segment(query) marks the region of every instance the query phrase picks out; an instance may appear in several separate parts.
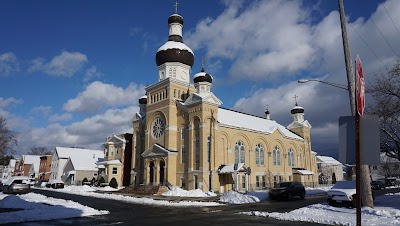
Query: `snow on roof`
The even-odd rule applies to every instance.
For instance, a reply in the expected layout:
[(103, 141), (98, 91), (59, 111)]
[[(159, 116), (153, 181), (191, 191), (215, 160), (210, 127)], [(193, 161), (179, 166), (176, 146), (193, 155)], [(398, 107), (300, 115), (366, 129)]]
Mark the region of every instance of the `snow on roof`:
[(176, 16), (183, 18), (182, 16), (176, 13), (173, 14), (169, 17)]
[(100, 165), (120, 165), (122, 164), (120, 160), (110, 160), (108, 161), (104, 161), (98, 162), (95, 164)]
[(96, 163), (100, 158), (104, 158), (104, 154), (103, 151), (99, 150), (84, 149), (76, 148), (72, 148), (56, 147), (56, 151), (58, 154), (59, 158), (70, 158), (75, 170), (97, 170), (97, 166)]
[(316, 156), (317, 160), (317, 163), (322, 163), (330, 165), (342, 165), (342, 163), (341, 163), (332, 157), (328, 156)]
[(193, 51), (187, 46), (184, 43), (172, 41), (167, 41), (165, 44), (160, 47), (157, 51), (158, 52), (169, 49), (175, 49), (186, 50), (193, 54), (194, 55)]
[(296, 170), (297, 173), (304, 175), (313, 175), (315, 174), (311, 171), (307, 170)]
[(277, 128), (285, 137), (296, 139), (299, 140), (304, 140), (301, 137), (293, 133), (287, 129), (283, 126), (277, 123), (276, 121), (263, 118), (242, 113), (222, 108), (218, 108), (218, 119), (219, 123), (235, 127), (251, 130), (272, 134)]
[[(193, 79), (198, 77), (205, 76), (206, 76), (207, 73), (203, 72), (198, 72), (200, 73), (195, 74), (193, 78)], [(212, 80), (213, 78), (213, 76), (209, 74), (208, 74), (211, 78)]]
[(222, 167), (219, 171), (219, 173), (223, 174), (224, 173), (233, 173), (235, 172), (235, 168), (237, 172), (242, 171), (245, 169), (242, 169), (244, 165), (244, 163), (236, 163), (238, 164), (234, 163), (236, 164), (229, 164)]
[(23, 160), (24, 164), (33, 164), (35, 173), (38, 173), (39, 171), (40, 161), (40, 157), (42, 156), (38, 155), (22, 155)]

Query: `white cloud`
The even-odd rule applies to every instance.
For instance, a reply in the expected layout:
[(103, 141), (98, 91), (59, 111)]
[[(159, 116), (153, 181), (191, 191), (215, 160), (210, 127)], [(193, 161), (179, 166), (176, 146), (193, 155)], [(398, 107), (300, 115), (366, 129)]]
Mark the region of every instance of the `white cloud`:
[(63, 113), (65, 114), (55, 114), (50, 116), (49, 118), (49, 122), (53, 123), (55, 122), (64, 121), (72, 119), (72, 114), (68, 113)]
[(25, 130), (19, 134), (19, 145), (21, 151), (28, 150), (32, 146), (41, 146), (45, 145), (52, 148), (56, 146), (63, 146), (67, 147), (74, 146), (80, 146), (90, 148), (101, 149), (101, 145), (104, 141), (106, 137), (113, 133), (117, 134), (122, 133), (132, 133), (132, 126), (131, 121), (133, 114), (139, 110), (137, 106), (133, 106), (122, 109), (111, 109), (101, 114), (86, 118), (79, 122), (75, 122), (67, 126), (62, 126), (56, 123), (43, 128), (33, 128)]
[(88, 85), (84, 91), (78, 94), (78, 96), (74, 99), (70, 99), (63, 107), (66, 111), (71, 112), (95, 112), (105, 106), (111, 107), (118, 106), (128, 106), (137, 103), (138, 98), (145, 93), (144, 86), (131, 83), (126, 89), (121, 88), (111, 84), (107, 84), (97, 81), (95, 81)]
[(45, 59), (41, 58), (34, 59), (30, 68), (29, 69), (30, 72), (37, 71), (41, 71), (49, 75), (58, 76), (64, 76), (68, 77), (72, 76), (81, 70), (88, 61), (87, 56), (79, 52), (74, 52), (62, 51), (60, 55), (55, 56), (51, 61), (47, 62)]
[(5, 99), (1, 97), (0, 98), (0, 109), (4, 109), (11, 106), (18, 105), (23, 103), (23, 101), (15, 98), (13, 97), (12, 97)]
[(96, 66), (92, 66), (86, 70), (84, 77), (84, 82), (86, 82), (95, 78), (97, 78), (103, 76), (103, 74), (102, 73), (98, 71)]
[(20, 70), (19, 66), (19, 62), (17, 58), (14, 53), (10, 52), (5, 52), (7, 53), (0, 54), (0, 76), (7, 76), (15, 72), (17, 72)]
[(51, 112), (52, 111), (52, 107), (48, 106), (44, 106), (40, 105), (42, 106), (35, 107), (29, 112), (32, 114), (34, 114), (39, 115), (43, 117), (47, 117)]
[(226, 58), (234, 61), (229, 71), (230, 75), (237, 79), (266, 80), (280, 76), (284, 76), (308, 68), (314, 60), (314, 50), (312, 46), (311, 26), (306, 23), (308, 12), (301, 5), (301, 1), (255, 1), (246, 6), (239, 4), (229, 4), (223, 13), (215, 19), (207, 18), (199, 22), (194, 30), (189, 32), (185, 35), (188, 45), (195, 49), (205, 48), (207, 52), (207, 57), (220, 58)]

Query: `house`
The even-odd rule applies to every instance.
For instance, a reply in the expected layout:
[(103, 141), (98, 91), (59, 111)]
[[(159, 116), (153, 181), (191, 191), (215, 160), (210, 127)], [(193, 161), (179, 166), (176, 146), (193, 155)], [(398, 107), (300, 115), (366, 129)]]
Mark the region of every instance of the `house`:
[(112, 178), (116, 179), (118, 186), (127, 186), (131, 184), (131, 169), (132, 147), (132, 134), (126, 133), (124, 134), (116, 135), (114, 134), (106, 139), (106, 142), (103, 144), (104, 148), (104, 161), (98, 162), (97, 164), (99, 167), (99, 175), (104, 178), (106, 183), (109, 183)]
[(40, 180), (48, 181), (50, 177), (50, 173), (51, 165), (52, 155), (45, 155), (40, 157), (39, 177)]
[(318, 156), (317, 154), (316, 158), (317, 162), (318, 174), (319, 183), (322, 184), (332, 184), (333, 179), (334, 177), (336, 181), (340, 181), (344, 180), (344, 174), (343, 167), (342, 163), (341, 163), (332, 157), (328, 156)]
[(10, 159), (9, 164), (6, 166), (5, 166), (2, 176), (3, 179), (6, 179), (14, 175), (16, 160), (17, 159)]
[(167, 42), (159, 48), (156, 54), (156, 64), (159, 72), (154, 77), (158, 81), (146, 87), (146, 94), (138, 99), (140, 110), (133, 116), (132, 169), (132, 181), (135, 185), (146, 184), (172, 186), (178, 186), (188, 190), (199, 188), (204, 191), (214, 191), (225, 192), (232, 189), (238, 190), (261, 189), (283, 181), (299, 181), (308, 186), (315, 186), (317, 182), (317, 175), (316, 152), (312, 152), (310, 131), (312, 126), (305, 118), (305, 109), (297, 104), (297, 99), (292, 109), (288, 111), (288, 117), (292, 116), (293, 121), (286, 127), (273, 120), (268, 108), (265, 112), (264, 117), (257, 116), (221, 107), (222, 102), (212, 91), (213, 77), (205, 71), (204, 64), (201, 71), (194, 75), (191, 82), (190, 74), (194, 61), (194, 52), (183, 43), (182, 33), (183, 23), (183, 16), (174, 13), (168, 18), (169, 32), (169, 37)]
[(78, 148), (74, 148), (56, 147), (54, 152), (52, 156), (50, 172), (50, 179), (57, 179), (62, 180), (68, 184), (79, 184), (85, 177), (90, 181), (93, 177), (97, 178), (97, 173), (98, 169), (96, 163), (98, 161), (104, 158), (103, 151), (99, 150), (95, 150)]
[(371, 171), (372, 179), (375, 180), (383, 180), (387, 178), (393, 177), (400, 178), (400, 162), (398, 159), (392, 158), (386, 155), (386, 153), (380, 153), (380, 165), (372, 166)]
[(32, 178), (38, 178), (39, 176), (40, 158), (40, 156), (38, 155), (22, 155), (21, 161), (20, 165), (22, 165), (22, 170), (21, 174), (22, 176), (26, 176)]

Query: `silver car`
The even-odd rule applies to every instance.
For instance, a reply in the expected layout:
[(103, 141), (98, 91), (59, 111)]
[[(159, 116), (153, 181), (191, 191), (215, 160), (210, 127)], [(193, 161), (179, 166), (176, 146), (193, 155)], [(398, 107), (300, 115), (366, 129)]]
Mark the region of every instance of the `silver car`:
[(25, 194), (30, 192), (30, 184), (26, 183), (29, 181), (27, 177), (11, 177), (4, 183), (3, 188), (3, 193), (6, 194)]

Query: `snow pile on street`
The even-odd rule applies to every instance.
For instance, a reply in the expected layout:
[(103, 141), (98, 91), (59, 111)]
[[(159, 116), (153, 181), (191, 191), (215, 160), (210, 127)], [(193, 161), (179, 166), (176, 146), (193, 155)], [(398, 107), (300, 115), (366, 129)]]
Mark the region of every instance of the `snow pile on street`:
[(248, 192), (248, 195), (254, 196), (258, 198), (260, 201), (264, 201), (268, 199), (269, 199), (269, 191), (264, 190), (261, 190), (257, 191), (252, 191)]
[[(315, 204), (285, 213), (251, 211), (253, 212), (243, 212), (242, 214), (274, 218), (279, 220), (300, 221), (336, 225), (347, 225), (349, 226), (356, 225), (356, 209), (332, 207), (326, 204)], [(375, 208), (363, 207), (362, 210), (362, 226), (383, 226), (400, 225), (400, 193), (390, 194), (377, 197), (375, 201)]]
[(117, 191), (125, 187), (121, 187), (115, 188), (108, 186), (104, 186), (106, 187), (94, 187), (94, 189), (96, 189), (98, 191)]
[(77, 192), (92, 192), (97, 190), (95, 189), (94, 188), (87, 185), (79, 186), (72, 185), (68, 186), (65, 186), (62, 190), (66, 191)]
[(170, 191), (163, 193), (162, 196), (166, 196), (185, 197), (214, 197), (218, 195), (213, 192), (204, 192), (200, 189), (190, 190), (185, 190), (178, 187), (173, 187)]
[(39, 194), (30, 193), (23, 195), (8, 195), (0, 194), (0, 208), (10, 208), (23, 209), (16, 211), (0, 213), (0, 224), (17, 223), (31, 221), (35, 221), (70, 218), (86, 216), (99, 215), (107, 214), (110, 212), (102, 210), (100, 211), (69, 200), (57, 199), (41, 195)]
[(227, 203), (236, 204), (253, 203), (260, 202), (260, 201), (257, 197), (250, 195), (242, 194), (238, 192), (234, 191), (231, 190), (221, 195), (220, 200), (221, 201)]

